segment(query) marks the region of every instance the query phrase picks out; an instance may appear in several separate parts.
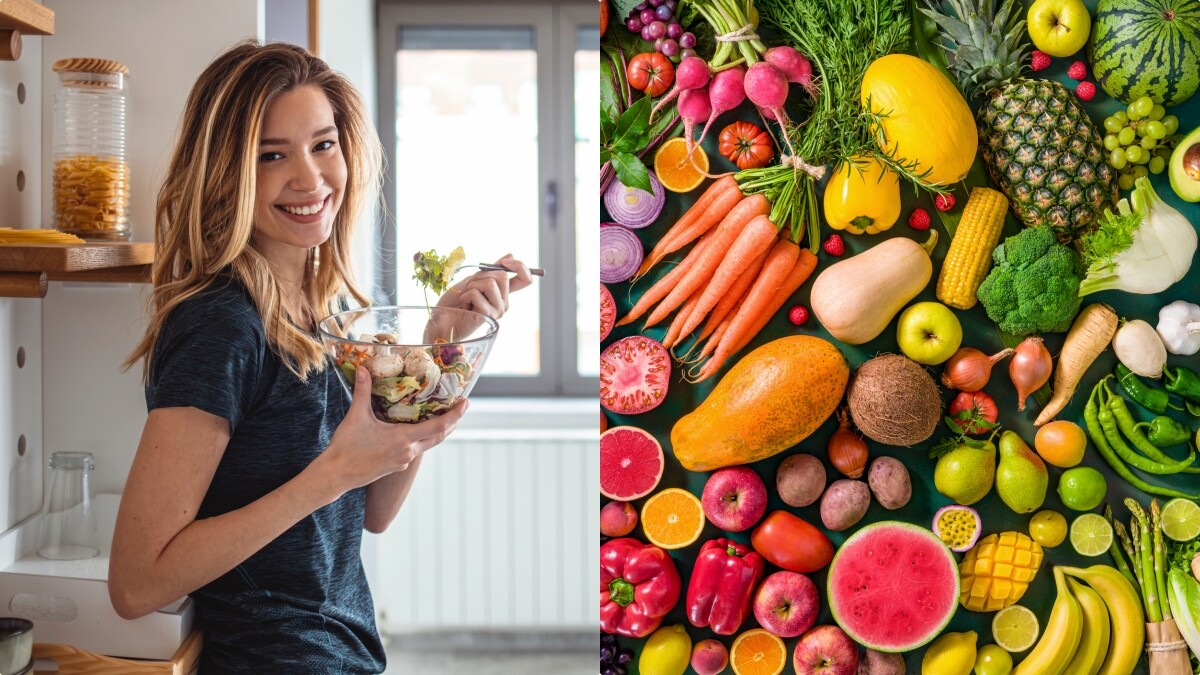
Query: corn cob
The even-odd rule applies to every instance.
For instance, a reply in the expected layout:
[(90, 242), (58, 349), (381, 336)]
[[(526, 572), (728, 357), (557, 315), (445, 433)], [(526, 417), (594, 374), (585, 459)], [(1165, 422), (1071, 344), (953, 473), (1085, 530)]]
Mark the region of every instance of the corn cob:
[(991, 266), (993, 251), (998, 244), (1009, 202), (1002, 193), (988, 188), (977, 187), (972, 189), (940, 273), (936, 295), (946, 305), (963, 310), (971, 308), (977, 301), (976, 291)]

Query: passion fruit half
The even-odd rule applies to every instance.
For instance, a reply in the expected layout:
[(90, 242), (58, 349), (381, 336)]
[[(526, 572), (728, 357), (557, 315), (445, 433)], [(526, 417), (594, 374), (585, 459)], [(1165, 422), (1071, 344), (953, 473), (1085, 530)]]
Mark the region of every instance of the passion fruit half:
[(953, 551), (959, 553), (969, 551), (976, 543), (980, 537), (982, 526), (981, 519), (977, 511), (969, 507), (955, 504), (946, 506), (940, 509), (934, 514), (932, 531)]

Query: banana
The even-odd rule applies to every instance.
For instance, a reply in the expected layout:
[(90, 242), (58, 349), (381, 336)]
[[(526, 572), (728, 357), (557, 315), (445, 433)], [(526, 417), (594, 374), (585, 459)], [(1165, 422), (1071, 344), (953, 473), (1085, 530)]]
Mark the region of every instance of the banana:
[(1057, 591), (1057, 597), (1040, 639), (1025, 659), (1012, 671), (1012, 675), (1059, 675), (1072, 659), (1079, 645), (1083, 626), (1083, 617), (1080, 605), (1067, 587), (1065, 576), (1059, 567), (1055, 567), (1054, 574)]
[(1131, 675), (1141, 655), (1145, 640), (1144, 616), (1140, 599), (1136, 590), (1115, 568), (1107, 565), (1095, 565), (1089, 568), (1055, 567), (1056, 572), (1061, 569), (1065, 574), (1081, 579), (1099, 594), (1107, 606), (1111, 623), (1111, 640), (1109, 650), (1098, 675)]
[(1097, 675), (1107, 655), (1111, 637), (1109, 613), (1106, 605), (1100, 595), (1090, 587), (1069, 577), (1066, 583), (1080, 605), (1083, 617), (1083, 628), (1080, 642), (1074, 657), (1064, 670), (1062, 675)]

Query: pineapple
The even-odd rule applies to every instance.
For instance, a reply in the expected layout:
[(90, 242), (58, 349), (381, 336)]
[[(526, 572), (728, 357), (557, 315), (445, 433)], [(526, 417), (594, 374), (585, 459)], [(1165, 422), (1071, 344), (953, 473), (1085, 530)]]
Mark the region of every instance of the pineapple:
[(981, 153), (991, 177), (1009, 199), (1014, 212), (1025, 226), (1051, 226), (1065, 243), (1089, 230), (1106, 208), (1113, 206), (1117, 197), (1116, 171), (1108, 165), (1100, 134), (1072, 92), (1056, 81), (1022, 78), (1028, 50), (1020, 5), (1013, 0), (1004, 0), (997, 12), (997, 0), (924, 0), (933, 10), (921, 9), (937, 23), (944, 38), (954, 44), (947, 47), (951, 70), (969, 99), (980, 99), (977, 119)]

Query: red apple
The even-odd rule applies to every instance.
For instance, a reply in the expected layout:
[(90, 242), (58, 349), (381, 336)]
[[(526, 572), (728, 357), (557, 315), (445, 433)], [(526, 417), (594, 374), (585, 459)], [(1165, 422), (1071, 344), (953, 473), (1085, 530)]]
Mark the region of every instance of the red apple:
[(857, 673), (859, 658), (857, 645), (836, 625), (822, 625), (811, 629), (800, 638), (793, 653), (793, 665), (797, 675), (853, 675)]
[(788, 638), (795, 637), (808, 630), (814, 625), (819, 613), (819, 597), (817, 588), (813, 581), (803, 574), (790, 571), (780, 571), (769, 575), (761, 584), (754, 595), (753, 608), (755, 618), (762, 627), (779, 637)]
[(630, 503), (621, 501), (611, 501), (600, 510), (600, 533), (605, 536), (614, 537), (622, 537), (632, 532), (638, 521), (638, 513)]
[(696, 643), (692, 650), (691, 665), (698, 675), (715, 675), (723, 671), (728, 664), (728, 651), (724, 644), (714, 639), (705, 639)]
[(702, 506), (708, 520), (721, 529), (730, 532), (740, 532), (748, 529), (761, 519), (766, 510), (768, 497), (766, 487), (760, 476), (753, 470), (744, 466), (719, 469), (709, 477), (702, 494)]

